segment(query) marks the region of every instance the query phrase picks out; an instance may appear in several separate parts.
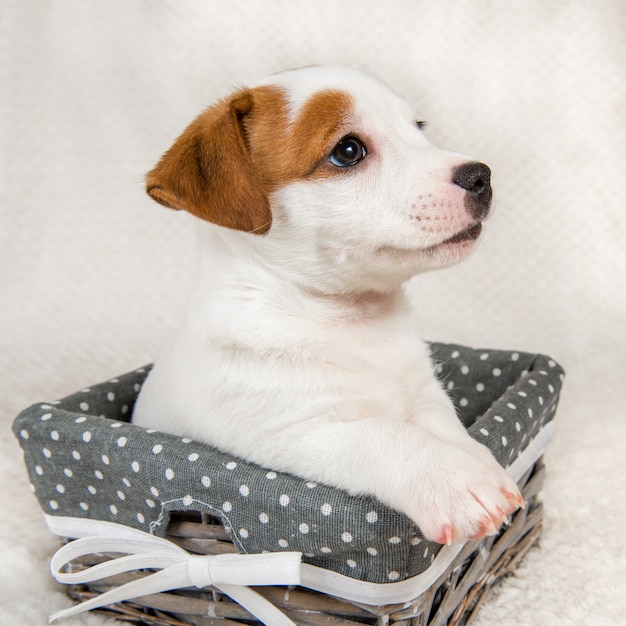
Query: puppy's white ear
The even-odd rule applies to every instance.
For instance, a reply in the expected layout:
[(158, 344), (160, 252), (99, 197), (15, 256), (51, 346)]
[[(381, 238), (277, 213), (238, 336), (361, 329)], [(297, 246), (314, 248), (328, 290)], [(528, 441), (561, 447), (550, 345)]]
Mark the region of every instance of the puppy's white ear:
[(201, 218), (219, 225), (256, 234), (264, 234), (270, 229), (272, 218), (268, 196), (261, 182), (251, 159), (246, 139), (245, 118), (252, 110), (254, 100), (250, 90), (242, 90), (206, 110), (192, 122), (147, 176), (146, 191), (153, 199), (164, 206), (178, 210), (185, 210)]

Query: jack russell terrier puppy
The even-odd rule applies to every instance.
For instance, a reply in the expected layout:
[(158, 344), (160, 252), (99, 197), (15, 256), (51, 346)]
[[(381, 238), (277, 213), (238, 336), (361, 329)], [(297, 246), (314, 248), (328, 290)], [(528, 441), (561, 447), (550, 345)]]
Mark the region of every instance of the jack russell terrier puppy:
[(427, 538), (443, 544), (493, 534), (524, 501), (515, 485), (486, 448), (467, 435), (451, 402), (434, 375), (428, 349), (417, 330), (415, 309), (406, 290), (406, 281), (418, 273), (452, 264), (467, 256), (478, 237), (492, 198), (488, 166), (430, 145), (410, 106), (378, 80), (350, 69), (311, 67), (280, 73), (219, 101), (194, 120), (147, 176), (147, 193), (161, 205), (193, 214), (197, 219), (201, 255), (198, 279), (180, 329), (161, 354), (140, 393), (133, 415), (134, 424), (199, 440), (263, 466), (341, 488), (353, 494), (370, 494), (413, 519)]

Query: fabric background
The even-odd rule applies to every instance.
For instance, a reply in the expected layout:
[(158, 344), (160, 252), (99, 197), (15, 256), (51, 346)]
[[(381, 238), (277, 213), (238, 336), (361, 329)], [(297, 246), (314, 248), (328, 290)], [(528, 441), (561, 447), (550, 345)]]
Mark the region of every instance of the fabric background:
[[(626, 355), (626, 316), (625, 121), (626, 7), (618, 0), (537, 0), (497, 2), (490, 0), (345, 0), (151, 1), (4, 0), (0, 9), (0, 140), (2, 144), (0, 226), (0, 475), (3, 479), (0, 521), (0, 611), (6, 624), (46, 624), (46, 616), (69, 602), (48, 575), (48, 558), (56, 547), (32, 495), (10, 424), (19, 410), (43, 398), (59, 397), (153, 360), (160, 345), (176, 325), (194, 273), (193, 228), (189, 217), (158, 207), (143, 194), (143, 176), (193, 116), (232, 88), (277, 70), (315, 63), (345, 64), (373, 73), (420, 106), (433, 142), (479, 158), (492, 166), (496, 206), (476, 254), (464, 264), (414, 281), (422, 306), (420, 322), (427, 337), (477, 346), (548, 353), (568, 371), (557, 419), (557, 439), (547, 457), (546, 518), (543, 542), (483, 608), (476, 624), (620, 624), (626, 611), (625, 460), (626, 421), (622, 388)], [(99, 615), (68, 619), (66, 624), (105, 624)]]

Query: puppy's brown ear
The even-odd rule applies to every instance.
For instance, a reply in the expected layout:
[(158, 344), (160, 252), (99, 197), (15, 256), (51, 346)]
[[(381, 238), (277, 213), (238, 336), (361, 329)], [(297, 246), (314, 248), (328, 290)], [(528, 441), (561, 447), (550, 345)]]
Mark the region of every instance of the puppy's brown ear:
[(167, 207), (179, 210), (185, 210), (201, 218), (219, 225), (256, 234), (264, 234), (270, 229), (272, 218), (268, 196), (262, 185), (251, 159), (246, 140), (244, 118), (252, 111), (253, 97), (251, 91), (243, 90), (209, 108), (192, 122), (147, 176), (147, 192), (154, 200)]

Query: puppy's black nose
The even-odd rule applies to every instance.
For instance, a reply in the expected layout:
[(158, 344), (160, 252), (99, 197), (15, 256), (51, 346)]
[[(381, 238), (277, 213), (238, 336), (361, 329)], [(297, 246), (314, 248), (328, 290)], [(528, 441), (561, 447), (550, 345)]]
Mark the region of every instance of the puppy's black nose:
[(489, 167), (482, 163), (473, 162), (465, 164), (458, 167), (453, 171), (452, 182), (466, 190), (465, 206), (474, 218), (478, 219), (482, 219), (488, 214), (492, 193), (490, 178), (491, 172)]

